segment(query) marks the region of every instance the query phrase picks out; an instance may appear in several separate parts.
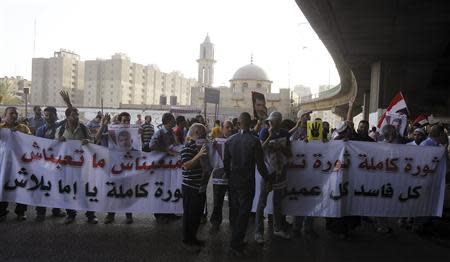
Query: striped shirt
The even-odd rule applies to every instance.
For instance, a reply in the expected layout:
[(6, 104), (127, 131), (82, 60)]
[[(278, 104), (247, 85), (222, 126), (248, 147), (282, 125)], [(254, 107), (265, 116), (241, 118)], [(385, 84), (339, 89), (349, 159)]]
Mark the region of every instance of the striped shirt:
[(141, 125), (141, 133), (142, 143), (143, 145), (147, 145), (149, 144), (154, 133), (154, 126), (150, 123), (145, 123)]
[[(183, 179), (182, 184), (189, 187), (199, 190), (201, 190), (200, 189), (202, 185), (202, 169), (200, 163), (198, 163), (197, 166), (192, 169), (189, 170), (183, 169), (182, 173)], [(188, 141), (180, 152), (182, 164), (189, 161), (192, 160), (199, 151), (195, 142), (196, 141)]]

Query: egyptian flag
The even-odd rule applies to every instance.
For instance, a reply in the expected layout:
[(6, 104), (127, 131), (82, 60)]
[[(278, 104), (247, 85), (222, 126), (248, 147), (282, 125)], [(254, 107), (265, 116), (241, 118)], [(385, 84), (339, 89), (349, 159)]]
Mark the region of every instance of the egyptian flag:
[(429, 123), (427, 116), (424, 114), (419, 115), (415, 120), (414, 119), (413, 126), (417, 124), (421, 126), (422, 127), (428, 125)]
[(378, 121), (377, 126), (378, 130), (379, 129), (386, 124), (387, 124), (386, 119), (386, 114), (390, 113), (403, 114), (408, 114), (408, 109), (406, 103), (406, 102), (401, 91), (397, 93), (397, 94), (390, 103), (386, 111), (381, 117)]

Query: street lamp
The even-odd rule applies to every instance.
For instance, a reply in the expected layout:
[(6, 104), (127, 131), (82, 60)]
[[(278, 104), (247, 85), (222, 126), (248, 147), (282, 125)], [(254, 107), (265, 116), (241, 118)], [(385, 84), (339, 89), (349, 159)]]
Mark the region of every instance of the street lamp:
[(29, 117), (28, 116), (28, 101), (29, 87), (24, 87), (23, 90), (23, 92), (25, 96), (25, 118)]

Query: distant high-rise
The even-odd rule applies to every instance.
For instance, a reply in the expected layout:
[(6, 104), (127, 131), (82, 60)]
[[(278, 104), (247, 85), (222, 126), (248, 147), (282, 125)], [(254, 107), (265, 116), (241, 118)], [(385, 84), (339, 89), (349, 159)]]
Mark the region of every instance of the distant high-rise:
[(214, 82), (214, 63), (216, 62), (214, 59), (214, 46), (210, 40), (209, 35), (207, 35), (204, 41), (200, 46), (200, 55), (198, 61), (197, 59), (198, 65), (198, 85), (202, 87), (211, 87)]
[(121, 53), (116, 53), (109, 59), (101, 59), (81, 61), (79, 55), (64, 49), (54, 53), (54, 57), (48, 58), (33, 58), (31, 103), (37, 105), (53, 105), (60, 106), (64, 104), (58, 92), (63, 89), (69, 91), (73, 104), (77, 106), (100, 107), (103, 99), (103, 106), (116, 108), (140, 105), (168, 104), (175, 105), (190, 105), (191, 87), (197, 85), (196, 79), (184, 77), (182, 73), (176, 71), (169, 73), (161, 72), (156, 65), (143, 65), (132, 62), (129, 57)]
[(132, 62), (125, 54), (117, 53), (109, 59), (99, 59), (86, 61), (84, 105), (90, 107), (97, 107), (101, 105), (101, 98), (105, 107), (115, 107), (115, 108), (140, 105), (155, 105), (159, 104), (182, 105), (190, 105), (190, 91), (192, 86), (196, 85), (195, 79), (186, 78), (179, 72), (164, 73), (155, 65), (148, 65), (146, 66)]
[(80, 61), (80, 56), (71, 51), (61, 49), (61, 50), (54, 52), (54, 56), (50, 58), (32, 58), (32, 84), (30, 100), (33, 105), (46, 105), (61, 106), (65, 104), (60, 97), (59, 92), (60, 90), (64, 90), (68, 91), (72, 102), (75, 105), (83, 105), (84, 74), (84, 62)]

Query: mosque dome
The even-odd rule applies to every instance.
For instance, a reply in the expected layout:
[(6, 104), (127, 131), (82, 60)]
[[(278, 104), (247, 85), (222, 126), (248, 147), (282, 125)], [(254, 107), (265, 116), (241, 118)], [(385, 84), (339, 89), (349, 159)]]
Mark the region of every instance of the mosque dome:
[(266, 81), (270, 81), (265, 71), (260, 67), (252, 63), (251, 63), (240, 68), (236, 71), (231, 80), (253, 80)]

